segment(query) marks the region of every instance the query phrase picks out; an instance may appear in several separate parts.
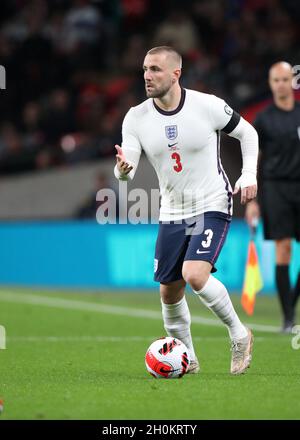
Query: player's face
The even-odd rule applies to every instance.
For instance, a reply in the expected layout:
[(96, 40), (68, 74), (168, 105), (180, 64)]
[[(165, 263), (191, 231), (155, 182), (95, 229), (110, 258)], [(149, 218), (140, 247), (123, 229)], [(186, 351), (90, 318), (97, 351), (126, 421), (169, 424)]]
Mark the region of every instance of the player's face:
[(271, 90), (275, 98), (283, 99), (289, 96), (292, 92), (292, 83), (293, 75), (290, 69), (285, 68), (280, 66), (272, 68), (269, 75), (269, 82)]
[(146, 94), (148, 98), (160, 98), (166, 95), (172, 86), (173, 84), (173, 71), (172, 66), (168, 60), (167, 55), (163, 53), (160, 54), (146, 55), (143, 68), (144, 70), (144, 75)]

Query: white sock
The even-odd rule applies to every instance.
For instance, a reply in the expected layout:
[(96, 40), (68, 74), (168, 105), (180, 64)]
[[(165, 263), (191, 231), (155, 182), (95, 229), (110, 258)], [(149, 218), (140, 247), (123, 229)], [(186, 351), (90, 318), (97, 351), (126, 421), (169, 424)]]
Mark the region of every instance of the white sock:
[(220, 318), (223, 323), (227, 326), (229, 333), (231, 339), (239, 339), (247, 336), (247, 331), (245, 327), (241, 322), (234, 309), (226, 287), (217, 279), (210, 275), (206, 283), (203, 288), (199, 291), (194, 291), (198, 296), (201, 301)]
[(173, 304), (164, 304), (161, 298), (163, 319), (164, 323), (164, 327), (168, 335), (169, 336), (177, 338), (185, 344), (188, 349), (190, 354), (191, 360), (195, 360), (196, 357), (192, 341), (191, 333), (190, 328), (191, 322), (191, 318), (187, 302), (185, 297), (183, 297), (182, 300), (177, 303)]

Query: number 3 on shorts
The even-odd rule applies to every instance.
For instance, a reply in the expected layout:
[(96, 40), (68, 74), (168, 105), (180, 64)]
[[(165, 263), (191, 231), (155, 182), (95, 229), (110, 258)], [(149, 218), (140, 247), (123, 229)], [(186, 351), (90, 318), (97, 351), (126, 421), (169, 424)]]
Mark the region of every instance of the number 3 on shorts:
[(207, 237), (205, 241), (204, 239), (201, 243), (201, 245), (205, 248), (206, 248), (210, 247), (213, 236), (213, 231), (210, 229), (206, 229), (204, 232), (204, 233)]

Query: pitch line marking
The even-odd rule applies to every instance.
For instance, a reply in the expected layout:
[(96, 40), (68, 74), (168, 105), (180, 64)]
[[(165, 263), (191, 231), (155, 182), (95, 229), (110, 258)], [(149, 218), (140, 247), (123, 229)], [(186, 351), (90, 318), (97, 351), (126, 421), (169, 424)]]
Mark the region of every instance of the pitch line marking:
[[(11, 336), (7, 338), (8, 342), (29, 342), (27, 343), (36, 342), (101, 342), (119, 342), (121, 343), (126, 342), (130, 343), (135, 342), (153, 341), (157, 339), (157, 336), (148, 337), (148, 336), (143, 337), (139, 336), (130, 336), (126, 337), (122, 336)], [(215, 336), (217, 337), (194, 336), (193, 340), (198, 342), (213, 341), (227, 341), (229, 337)], [(265, 337), (256, 337), (255, 340), (257, 342), (262, 342), (268, 339)], [(283, 339), (279, 339), (285, 342), (287, 341)]]
[[(73, 310), (88, 311), (93, 312), (135, 317), (140, 318), (157, 319), (161, 320), (162, 318), (161, 312), (142, 309), (139, 309), (88, 302), (77, 300), (65, 299), (54, 297), (47, 297), (29, 294), (4, 291), (0, 291), (0, 300), (7, 302), (35, 305), (49, 307)], [(224, 327), (223, 323), (215, 319), (197, 316), (192, 317), (192, 323), (218, 327)], [(278, 333), (279, 328), (274, 326), (253, 323), (245, 324), (250, 328), (256, 331), (260, 331), (270, 333)]]

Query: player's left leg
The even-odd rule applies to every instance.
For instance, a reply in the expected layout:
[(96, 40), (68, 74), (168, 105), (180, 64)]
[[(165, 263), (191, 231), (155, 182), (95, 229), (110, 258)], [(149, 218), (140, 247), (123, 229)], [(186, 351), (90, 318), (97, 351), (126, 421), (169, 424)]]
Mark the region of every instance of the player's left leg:
[(240, 339), (248, 335), (245, 327), (241, 322), (236, 313), (232, 304), (230, 297), (226, 288), (219, 280), (211, 275), (212, 264), (206, 261), (185, 261), (183, 265), (183, 277), (204, 304), (218, 316), (223, 323), (227, 326), (231, 340)]
[(164, 327), (168, 335), (180, 339), (187, 347), (190, 354), (191, 361), (188, 373), (197, 373), (199, 370), (199, 363), (194, 350), (192, 339), (190, 325), (191, 327), (191, 318), (190, 313), (184, 292), (186, 284), (184, 280), (180, 280), (172, 282), (160, 284), (160, 290)]
[(221, 282), (211, 275), (212, 264), (207, 261), (185, 261), (183, 265), (183, 277), (206, 307), (207, 307), (225, 324), (228, 329), (232, 344), (231, 374), (241, 374), (250, 366), (253, 340), (252, 332), (243, 325), (235, 311), (226, 287)]
[(185, 256), (182, 271), (183, 277), (190, 285), (201, 301), (218, 316), (221, 321), (227, 326), (232, 343), (231, 374), (242, 374), (250, 364), (253, 339), (252, 332), (243, 325), (240, 320), (235, 311), (226, 288), (220, 281), (210, 274), (215, 271), (215, 264), (223, 246), (227, 235), (231, 219), (230, 215), (219, 212), (210, 211), (205, 213), (198, 219), (194, 229), (190, 231), (192, 233)]

